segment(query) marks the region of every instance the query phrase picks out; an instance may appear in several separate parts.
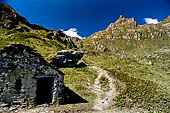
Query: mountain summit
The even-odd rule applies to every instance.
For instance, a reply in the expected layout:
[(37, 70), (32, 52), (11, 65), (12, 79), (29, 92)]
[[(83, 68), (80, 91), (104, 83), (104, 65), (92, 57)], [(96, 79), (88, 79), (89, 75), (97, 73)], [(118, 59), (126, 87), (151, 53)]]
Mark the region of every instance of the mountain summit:
[(166, 33), (166, 35), (170, 36), (170, 30), (169, 32), (170, 26), (170, 17), (166, 18), (165, 20), (158, 24), (150, 24), (138, 25), (135, 20), (134, 18), (126, 18), (121, 15), (117, 21), (113, 23), (110, 24), (105, 30), (97, 32), (91, 35), (90, 38), (96, 38), (100, 39), (103, 38), (111, 40), (122, 39), (128, 39), (143, 40), (149, 38), (153, 38), (160, 37)]
[(32, 30), (30, 29), (39, 30), (44, 30), (48, 31), (48, 30), (40, 25), (34, 24), (30, 24), (27, 20), (27, 19), (17, 13), (10, 5), (3, 3), (1, 4), (0, 5), (0, 27), (2, 28), (11, 29), (15, 28), (19, 29), (23, 29), (27, 31)]
[(107, 29), (114, 29), (118, 27), (137, 27), (137, 24), (134, 18), (126, 18), (122, 16), (124, 15), (120, 15), (119, 19), (114, 23), (111, 23), (108, 27)]

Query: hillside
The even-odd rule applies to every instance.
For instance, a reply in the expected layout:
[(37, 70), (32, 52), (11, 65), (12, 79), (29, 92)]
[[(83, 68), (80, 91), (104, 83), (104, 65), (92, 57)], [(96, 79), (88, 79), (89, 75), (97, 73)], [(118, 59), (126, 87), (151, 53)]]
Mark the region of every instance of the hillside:
[[(119, 94), (116, 98), (113, 99), (113, 107), (118, 106), (122, 108), (133, 108), (144, 109), (139, 112), (147, 112), (151, 111), (160, 112), (170, 112), (170, 101), (169, 96), (170, 98), (170, 76), (169, 72), (170, 64), (169, 60), (170, 52), (170, 31), (169, 24), (170, 22), (169, 17), (160, 23), (152, 25), (144, 24), (146, 25), (138, 25), (134, 18), (126, 18), (122, 16), (114, 23), (111, 23), (105, 30), (97, 32), (92, 35), (86, 39), (81, 41), (74, 41), (78, 46), (80, 50), (85, 51), (86, 55), (83, 60), (89, 65), (93, 65), (101, 68), (107, 70), (111, 74), (112, 78), (116, 79), (119, 83), (116, 83)], [(120, 83), (126, 85), (124, 86), (120, 85)]]
[(55, 55), (59, 50), (66, 49), (74, 49), (84, 51), (85, 55), (81, 62), (85, 63), (88, 67), (74, 68), (61, 68), (60, 70), (65, 73), (64, 77), (66, 86), (78, 95), (87, 101), (89, 103), (81, 104), (75, 104), (77, 100), (73, 97), (66, 96), (74, 101), (69, 105), (44, 107), (44, 106), (31, 109), (20, 111), (21, 113), (42, 112), (82, 112), (107, 112), (111, 113), (141, 112), (149, 112), (168, 113), (170, 110), (170, 56), (170, 17), (158, 24), (147, 25), (149, 24), (142, 25), (138, 25), (134, 18), (126, 18), (122, 16), (115, 22), (110, 24), (106, 29), (95, 33), (86, 39), (80, 40), (72, 39), (72, 40), (61, 31), (50, 30), (36, 24), (31, 24), (23, 17), (7, 4), (0, 4), (0, 49), (4, 48), (4, 47), (13, 43), (23, 43), (33, 48), (46, 59), (50, 61), (51, 56)]
[(68, 49), (75, 48), (75, 46), (73, 42), (61, 31), (60, 30), (56, 31), (54, 30), (50, 30), (45, 28), (40, 25), (34, 24), (30, 24), (25, 18), (21, 16), (12, 8), (9, 5), (5, 4), (0, 4), (0, 37), (1, 41), (0, 48), (1, 49), (6, 46), (11, 44), (12, 43), (22, 43), (28, 45), (33, 48), (44, 57), (46, 58), (51, 54), (56, 54), (59, 50), (64, 49)]

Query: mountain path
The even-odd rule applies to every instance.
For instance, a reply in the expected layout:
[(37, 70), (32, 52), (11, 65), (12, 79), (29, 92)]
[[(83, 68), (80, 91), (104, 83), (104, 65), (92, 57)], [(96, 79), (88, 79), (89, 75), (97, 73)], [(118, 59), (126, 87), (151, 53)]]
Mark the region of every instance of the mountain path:
[[(116, 82), (116, 80), (109, 76), (108, 72), (98, 67), (92, 66), (90, 67), (92, 68), (96, 70), (97, 70), (98, 74), (98, 76), (95, 80), (93, 87), (93, 91), (97, 96), (97, 97), (94, 103), (93, 108), (95, 110), (101, 111), (104, 110), (108, 109), (113, 103), (113, 99), (117, 96), (118, 92), (117, 90), (116, 92), (116, 87), (114, 83), (115, 80)], [(109, 91), (106, 92), (102, 90), (100, 82), (100, 78), (103, 76), (104, 76), (108, 79), (109, 83)], [(102, 95), (104, 95), (104, 98), (102, 98)]]

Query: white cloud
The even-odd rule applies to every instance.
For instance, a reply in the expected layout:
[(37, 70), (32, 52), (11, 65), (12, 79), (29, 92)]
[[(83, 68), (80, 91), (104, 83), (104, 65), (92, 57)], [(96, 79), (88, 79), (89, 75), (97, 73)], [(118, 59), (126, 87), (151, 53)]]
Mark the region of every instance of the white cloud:
[(161, 23), (157, 20), (159, 19), (146, 18), (144, 18), (144, 19), (147, 25), (148, 24), (156, 24)]
[(77, 29), (75, 28), (71, 28), (66, 31), (63, 31), (65, 34), (71, 37), (76, 37), (80, 39), (83, 39), (83, 37), (81, 37), (78, 33)]

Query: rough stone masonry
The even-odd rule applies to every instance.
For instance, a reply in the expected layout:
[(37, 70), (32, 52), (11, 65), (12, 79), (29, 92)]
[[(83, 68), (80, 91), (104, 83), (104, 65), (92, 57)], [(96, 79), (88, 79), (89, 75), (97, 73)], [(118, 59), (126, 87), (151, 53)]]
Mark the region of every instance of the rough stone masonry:
[(23, 44), (13, 44), (10, 46), (6, 47), (2, 50), (0, 52), (0, 112), (5, 112), (7, 111), (35, 105), (50, 103), (54, 104), (54, 103), (58, 102), (58, 99), (62, 100), (64, 87), (64, 74), (58, 70), (57, 70), (50, 66), (50, 64), (43, 59), (40, 54), (37, 53), (32, 49), (30, 47)]

